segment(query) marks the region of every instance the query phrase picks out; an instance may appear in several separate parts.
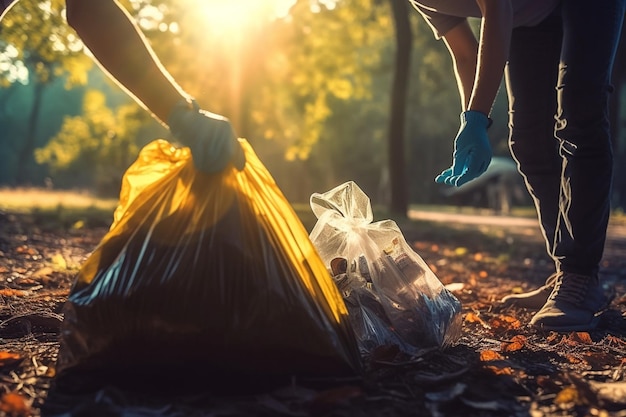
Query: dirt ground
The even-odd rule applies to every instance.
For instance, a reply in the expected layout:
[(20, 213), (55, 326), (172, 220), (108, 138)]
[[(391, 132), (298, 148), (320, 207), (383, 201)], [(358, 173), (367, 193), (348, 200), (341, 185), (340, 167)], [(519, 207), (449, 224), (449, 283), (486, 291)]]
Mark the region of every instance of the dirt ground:
[[(49, 395), (54, 382), (58, 339), (63, 306), (77, 270), (107, 231), (106, 225), (60, 229), (45, 226), (31, 217), (0, 212), (0, 417), (53, 415), (64, 416), (357, 416), (626, 416), (626, 233), (611, 229), (600, 274), (606, 290), (615, 294), (609, 309), (603, 313), (599, 327), (591, 333), (579, 332), (564, 334), (537, 331), (526, 327), (533, 312), (502, 307), (498, 300), (510, 292), (521, 291), (540, 285), (551, 271), (538, 230), (530, 226), (482, 225), (453, 226), (449, 223), (436, 224), (415, 222), (400, 224), (405, 236), (440, 279), (463, 302), (463, 333), (457, 344), (442, 351), (429, 351), (412, 358), (404, 357), (392, 349), (381, 349), (365, 359), (366, 371), (362, 377), (312, 381), (292, 380), (290, 384), (267, 391), (226, 395), (130, 396), (112, 385), (80, 400)], [(186, 379), (180, 375), (163, 375), (164, 379)]]

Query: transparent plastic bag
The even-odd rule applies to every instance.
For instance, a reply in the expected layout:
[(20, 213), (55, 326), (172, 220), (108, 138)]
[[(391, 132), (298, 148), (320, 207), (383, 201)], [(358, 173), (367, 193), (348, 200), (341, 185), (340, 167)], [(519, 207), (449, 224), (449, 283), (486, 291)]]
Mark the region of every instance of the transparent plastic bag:
[(135, 373), (192, 372), (209, 378), (224, 374), (275, 375), (321, 375), (352, 374), (360, 370), (360, 358), (343, 300), (296, 214), (248, 143), (242, 139), (247, 164), (241, 172), (231, 166), (216, 175), (203, 174), (194, 168), (188, 148), (175, 148), (162, 139), (144, 146), (137, 160), (125, 173), (118, 207), (110, 230), (81, 268), (65, 305), (57, 372), (67, 374), (73, 371)]
[(347, 182), (323, 194), (312, 194), (310, 201), (311, 207), (318, 221), (309, 235), (334, 279), (344, 298), (361, 353), (369, 353), (375, 347), (387, 344), (396, 344), (407, 353), (414, 353), (423, 348), (446, 347), (459, 339), (462, 324), (461, 305), (458, 299), (447, 290), (420, 256), (408, 245), (396, 223), (390, 220), (373, 223), (373, 216), (369, 197), (353, 182)]

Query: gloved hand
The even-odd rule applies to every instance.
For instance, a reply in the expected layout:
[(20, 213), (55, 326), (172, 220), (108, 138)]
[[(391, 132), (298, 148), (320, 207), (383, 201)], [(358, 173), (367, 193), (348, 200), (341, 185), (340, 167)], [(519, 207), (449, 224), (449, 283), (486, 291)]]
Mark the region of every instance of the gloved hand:
[(169, 116), (167, 122), (171, 132), (182, 144), (190, 148), (194, 164), (198, 170), (211, 174), (222, 171), (231, 161), (237, 169), (241, 170), (245, 164), (245, 156), (230, 122), (225, 117), (200, 109), (195, 101), (188, 102), (182, 101), (174, 107)]
[(484, 173), (490, 163), (492, 156), (492, 151), (487, 132), (490, 122), (489, 118), (483, 113), (476, 111), (465, 111), (460, 115), (461, 123), (460, 128), (455, 139), (455, 143), (452, 166), (444, 171), (434, 179), (436, 183), (444, 183), (449, 185), (460, 186), (477, 177)]

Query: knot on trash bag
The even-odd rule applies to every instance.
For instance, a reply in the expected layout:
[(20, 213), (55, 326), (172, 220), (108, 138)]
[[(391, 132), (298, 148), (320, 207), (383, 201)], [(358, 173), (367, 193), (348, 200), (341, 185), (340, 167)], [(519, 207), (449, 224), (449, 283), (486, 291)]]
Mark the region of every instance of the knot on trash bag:
[(315, 193), (310, 197), (310, 203), (312, 210), (318, 219), (325, 215), (330, 211), (345, 219), (351, 219), (359, 221), (358, 225), (368, 224), (373, 221), (373, 214), (369, 197), (351, 180), (323, 194)]

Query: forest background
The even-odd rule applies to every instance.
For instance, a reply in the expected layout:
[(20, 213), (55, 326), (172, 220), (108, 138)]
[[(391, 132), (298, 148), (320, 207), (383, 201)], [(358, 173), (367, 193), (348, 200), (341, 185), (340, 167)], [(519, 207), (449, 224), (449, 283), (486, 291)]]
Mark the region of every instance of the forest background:
[[(253, 1), (163, 0), (124, 0), (120, 3), (131, 13), (170, 73), (206, 109), (230, 117), (239, 136), (247, 138), (291, 202), (306, 202), (313, 192), (324, 192), (348, 180), (355, 181), (377, 205), (386, 205), (396, 212), (405, 212), (407, 204), (439, 204), (443, 191), (432, 179), (449, 164), (461, 108), (450, 58), (443, 42), (435, 40), (428, 25), (406, 0), (277, 0)], [(117, 197), (122, 176), (144, 145), (157, 138), (171, 139), (167, 131), (104, 74), (66, 22), (63, 0), (21, 0), (5, 17), (0, 28), (0, 187), (44, 187), (60, 189), (87, 189), (103, 197)], [(622, 211), (626, 205), (626, 40), (621, 46), (614, 73), (612, 124), (614, 132), (615, 168), (614, 207)], [(493, 110), (490, 135), (495, 155), (507, 156), (507, 98), (502, 87)]]

